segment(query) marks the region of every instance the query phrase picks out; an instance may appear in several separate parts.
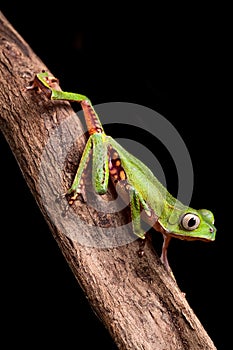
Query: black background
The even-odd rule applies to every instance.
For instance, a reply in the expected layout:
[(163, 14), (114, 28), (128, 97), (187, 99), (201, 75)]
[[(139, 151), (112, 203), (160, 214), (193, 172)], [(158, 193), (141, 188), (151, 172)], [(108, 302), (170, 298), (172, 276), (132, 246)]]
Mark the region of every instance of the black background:
[[(67, 3), (47, 10), (46, 3), (30, 3), (26, 6), (20, 2), (3, 2), (1, 10), (11, 23), (59, 80), (64, 90), (77, 92), (87, 95), (94, 104), (115, 101), (137, 103), (151, 108), (160, 113), (172, 123), (181, 135), (190, 153), (194, 170), (194, 188), (191, 206), (195, 208), (204, 207), (214, 211), (217, 230), (216, 242), (210, 243), (173, 240), (169, 250), (169, 259), (180, 288), (184, 291), (191, 306), (219, 350), (228, 349), (229, 323), (228, 314), (232, 306), (231, 299), (230, 247), (232, 242), (231, 219), (228, 203), (230, 184), (229, 161), (232, 157), (228, 142), (230, 125), (229, 112), (226, 107), (228, 99), (229, 59), (229, 35), (227, 10), (217, 8), (166, 8), (162, 10), (145, 4), (128, 9), (123, 4), (113, 3), (110, 7), (96, 8), (83, 2), (76, 9)], [(1, 190), (1, 229), (2, 249), (1, 280), (2, 300), (5, 311), (2, 315), (4, 328), (12, 333), (12, 337), (7, 337), (8, 344), (17, 339), (17, 343), (27, 348), (34, 348), (34, 344), (51, 346), (64, 345), (66, 349), (86, 348), (116, 349), (109, 335), (91, 309), (55, 242), (23, 178), (16, 162), (2, 134), (0, 138)], [(177, 188), (177, 179), (172, 162), (164, 158), (163, 150), (157, 149), (147, 139), (147, 145), (161, 162), (165, 172), (170, 192), (175, 192)], [(131, 131), (117, 127), (106, 131), (113, 136), (127, 137)], [(145, 135), (134, 132), (134, 139), (145, 144)], [(17, 209), (13, 217), (8, 214), (13, 202)], [(161, 236), (155, 239), (156, 248), (160, 252)]]

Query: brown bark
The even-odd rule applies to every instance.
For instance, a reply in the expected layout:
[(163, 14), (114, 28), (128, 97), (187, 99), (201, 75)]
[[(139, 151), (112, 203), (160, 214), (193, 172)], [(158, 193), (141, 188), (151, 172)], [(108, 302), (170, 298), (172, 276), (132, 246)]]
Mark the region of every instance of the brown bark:
[[(0, 127), (18, 162), (23, 175), (39, 206), (64, 256), (93, 308), (98, 315), (120, 349), (158, 349), (216, 349), (214, 345), (175, 282), (167, 273), (153, 249), (151, 242), (147, 241), (143, 256), (139, 257), (137, 253), (139, 246), (138, 241), (112, 248), (90, 247), (74, 239), (78, 232), (81, 237), (88, 238), (90, 233), (90, 226), (98, 228), (97, 238), (105, 235), (104, 228), (125, 223), (125, 214), (121, 212), (115, 215), (101, 214), (85, 202), (77, 201), (74, 214), (79, 217), (79, 221), (67, 221), (66, 217), (54, 221), (53, 214), (58, 209), (56, 205), (64, 207), (65, 200), (58, 204), (47, 203), (45, 198), (48, 192), (55, 203), (57, 194), (69, 187), (71, 179), (68, 172), (73, 176), (84, 145), (84, 138), (80, 137), (75, 147), (70, 147), (69, 154), (65, 158), (65, 164), (57, 164), (55, 153), (64, 154), (63, 144), (69, 143), (74, 131), (82, 133), (78, 118), (75, 124), (65, 122), (75, 114), (67, 102), (52, 102), (34, 91), (27, 91), (26, 87), (33, 78), (35, 73), (47, 68), (33, 52), (28, 45), (11, 26), (1, 13), (0, 15), (0, 81), (1, 85), (0, 94)], [(74, 237), (66, 233), (70, 226), (75, 225)], [(57, 188), (57, 177), (61, 173), (61, 188)], [(50, 142), (55, 134), (56, 144)], [(47, 205), (52, 206), (48, 212)], [(99, 200), (96, 196), (94, 203)], [(106, 197), (111, 197), (111, 192)]]

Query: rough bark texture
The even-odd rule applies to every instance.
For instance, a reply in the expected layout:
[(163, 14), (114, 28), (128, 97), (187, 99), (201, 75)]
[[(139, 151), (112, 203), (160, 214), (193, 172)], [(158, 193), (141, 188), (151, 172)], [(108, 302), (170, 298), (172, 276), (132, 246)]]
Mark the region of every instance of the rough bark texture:
[[(82, 201), (76, 202), (75, 215), (82, 219), (73, 223), (64, 217), (64, 226), (61, 218), (57, 222), (53, 218), (53, 211), (57, 210), (56, 206), (49, 211), (46, 207), (52, 203), (46, 203), (45, 194), (51, 191), (52, 201), (56, 202), (56, 196), (60, 191), (54, 190), (57, 186), (56, 174), (60, 168), (61, 180), (61, 187), (63, 191), (68, 188), (84, 145), (84, 137), (80, 137), (76, 147), (70, 147), (69, 153), (65, 158), (65, 164), (57, 164), (57, 160), (54, 156), (60, 146), (62, 156), (64, 151), (62, 146), (68, 142), (73, 134), (73, 129), (82, 133), (77, 116), (75, 125), (71, 130), (70, 123), (65, 123), (74, 113), (68, 103), (52, 102), (34, 91), (27, 91), (25, 88), (33, 78), (34, 74), (46, 68), (45, 66), (3, 16), (0, 13), (0, 127), (14, 154), (24, 177), (38, 204), (60, 248), (95, 312), (97, 313), (112, 336), (119, 349), (151, 350), (168, 349), (216, 349), (213, 343), (185, 299), (183, 294), (161, 264), (149, 240), (144, 249), (145, 253), (140, 259), (137, 253), (139, 245), (137, 241), (118, 247), (111, 248), (89, 247), (64, 233), (69, 225), (76, 225), (76, 230), (83, 238), (88, 237), (90, 225), (95, 226), (101, 236), (103, 228), (114, 226), (124, 223), (125, 217), (120, 211), (117, 215), (102, 215)], [(50, 142), (51, 138), (55, 133), (56, 137), (56, 143)], [(57, 135), (56, 133), (60, 125), (64, 125)], [(93, 200), (98, 201), (98, 197)]]

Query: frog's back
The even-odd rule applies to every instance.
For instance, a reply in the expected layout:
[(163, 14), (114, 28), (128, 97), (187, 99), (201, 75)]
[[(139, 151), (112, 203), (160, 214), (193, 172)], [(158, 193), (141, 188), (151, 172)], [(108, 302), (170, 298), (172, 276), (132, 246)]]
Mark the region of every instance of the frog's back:
[(150, 169), (141, 161), (135, 157), (127, 151), (118, 143), (113, 139), (109, 136), (109, 142), (113, 148), (115, 148), (120, 158), (122, 167), (127, 175), (127, 182), (135, 188), (142, 196), (145, 201), (155, 212), (159, 216), (164, 211), (164, 207), (174, 207), (174, 206), (182, 208), (184, 207), (182, 203), (176, 200), (167, 190), (162, 184), (154, 175)]

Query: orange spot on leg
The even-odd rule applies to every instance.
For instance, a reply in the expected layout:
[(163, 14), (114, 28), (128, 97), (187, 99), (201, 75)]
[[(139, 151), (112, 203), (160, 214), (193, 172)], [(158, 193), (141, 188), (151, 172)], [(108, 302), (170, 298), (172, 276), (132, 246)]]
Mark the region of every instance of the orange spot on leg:
[(110, 174), (113, 175), (117, 173), (117, 169), (116, 168), (112, 168), (110, 171)]
[(122, 169), (120, 172), (120, 176), (121, 180), (125, 180), (126, 179), (126, 175), (124, 171)]

